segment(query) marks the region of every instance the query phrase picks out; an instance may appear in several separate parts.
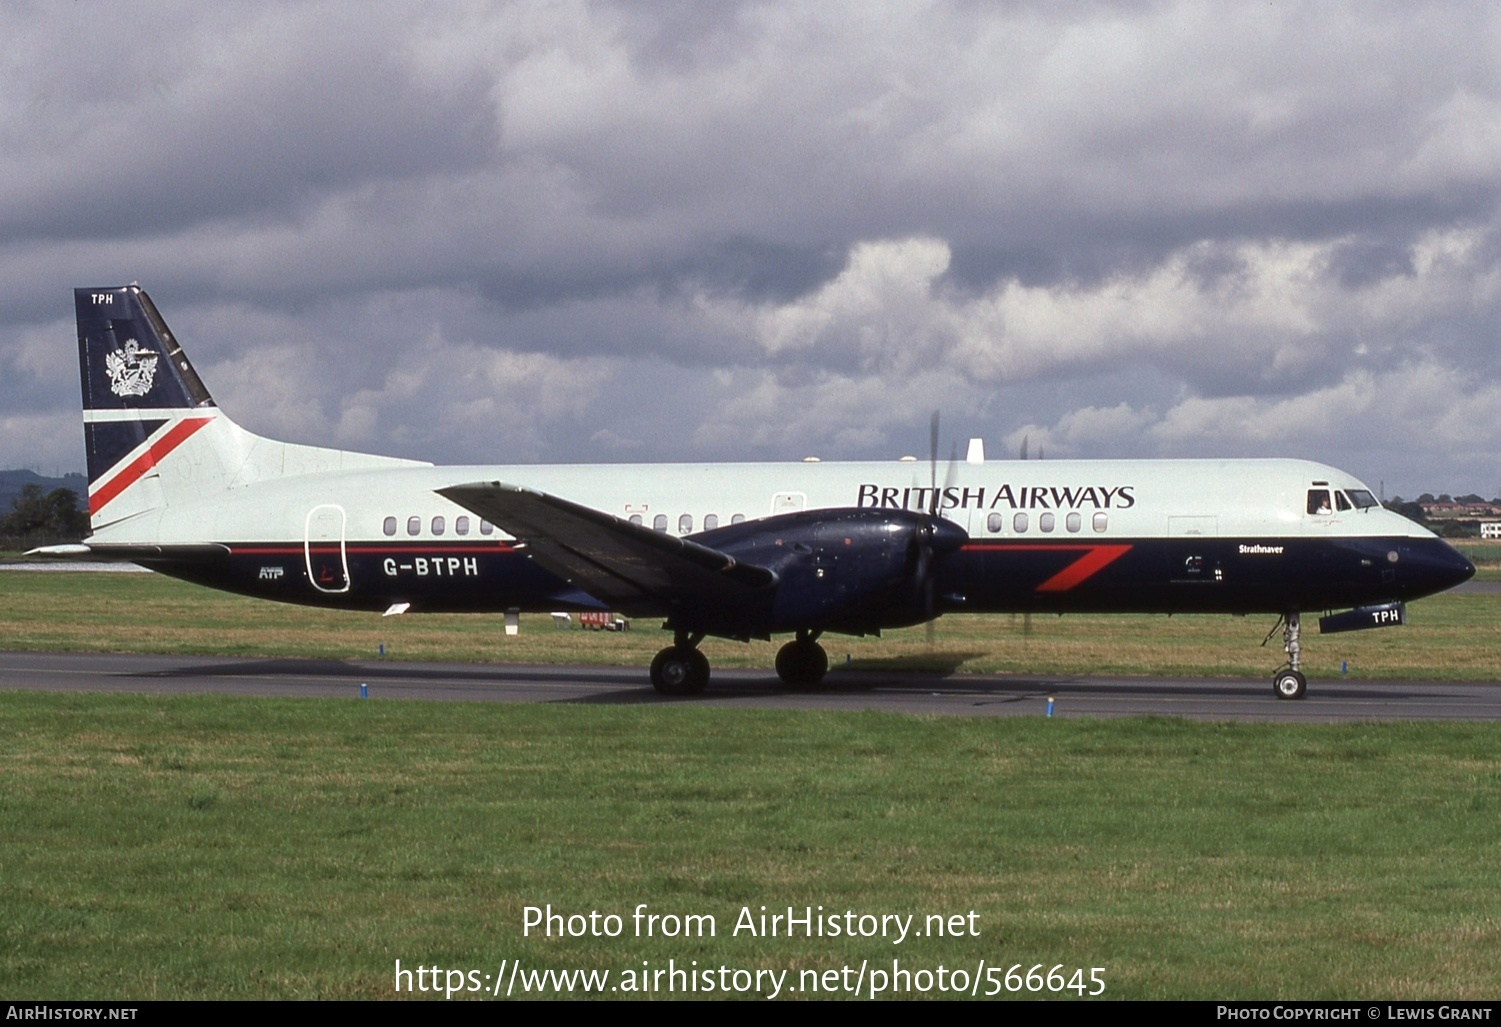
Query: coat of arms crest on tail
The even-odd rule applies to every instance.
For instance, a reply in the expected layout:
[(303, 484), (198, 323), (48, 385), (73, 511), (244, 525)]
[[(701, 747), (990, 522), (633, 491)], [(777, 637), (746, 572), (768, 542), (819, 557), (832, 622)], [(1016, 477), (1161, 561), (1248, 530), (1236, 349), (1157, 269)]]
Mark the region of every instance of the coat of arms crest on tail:
[(111, 390), (117, 396), (143, 396), (151, 389), (159, 355), (141, 349), (136, 339), (130, 339), (119, 349), (105, 356), (106, 371), (109, 377)]

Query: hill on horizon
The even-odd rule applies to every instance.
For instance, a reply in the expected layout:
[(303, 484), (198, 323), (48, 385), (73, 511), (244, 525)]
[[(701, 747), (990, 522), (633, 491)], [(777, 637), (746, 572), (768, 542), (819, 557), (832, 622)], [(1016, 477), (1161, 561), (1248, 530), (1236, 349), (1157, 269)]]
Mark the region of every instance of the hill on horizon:
[(0, 513), (8, 512), (15, 497), (19, 495), (24, 486), (33, 484), (38, 485), (47, 493), (57, 488), (65, 488), (73, 490), (79, 497), (81, 505), (87, 498), (87, 480), (82, 473), (70, 473), (60, 477), (44, 476), (28, 469), (13, 469), (0, 471)]

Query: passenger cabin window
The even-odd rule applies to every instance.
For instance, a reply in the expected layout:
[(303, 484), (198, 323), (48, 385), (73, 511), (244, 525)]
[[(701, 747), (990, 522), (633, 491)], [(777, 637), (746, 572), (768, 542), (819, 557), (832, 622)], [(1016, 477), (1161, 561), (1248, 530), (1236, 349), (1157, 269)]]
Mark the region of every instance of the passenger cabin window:
[(444, 534), (446, 526), (445, 519), (442, 515), (432, 517), (431, 526), (432, 533), (436, 536)]
[(421, 518), (418, 516), (410, 516), (407, 521), (407, 534), (410, 536), (416, 536), (420, 534), (421, 528)]
[(1308, 490), (1307, 513), (1311, 515), (1327, 515), (1332, 513), (1330, 494), (1329, 489), (1316, 488)]
[(485, 535), (489, 535), (493, 533), (493, 525), (486, 520), (481, 519), (479, 527), (480, 534)]
[(659, 514), (654, 517), (653, 525), (653, 529), (659, 532), (666, 532), (668, 527), (668, 517), (664, 514)]
[(1055, 515), (1050, 512), (1045, 512), (1039, 516), (1039, 526), (1040, 530), (1046, 533), (1053, 532), (1055, 525)]
[(731, 524), (739, 524), (745, 522), (745, 515), (738, 513), (731, 516)]
[(455, 530), (456, 534), (463, 536), (468, 534), (470, 529), (470, 520), (468, 516), (459, 516), (455, 522)]
[(717, 514), (709, 514), (705, 516), (703, 526), (705, 531), (709, 531), (717, 529), (718, 525), (718, 518)]
[(681, 514), (678, 520), (678, 532), (681, 534), (691, 533), (693, 520), (692, 514)]
[(637, 526), (641, 526), (643, 523), (642, 515), (638, 513), (630, 514), (629, 521), (630, 523)]
[(1080, 531), (1082, 526), (1082, 518), (1080, 513), (1076, 512), (1071, 512), (1067, 514), (1066, 521), (1067, 530), (1072, 533), (1076, 533)]
[(1028, 526), (1028, 515), (1024, 512), (1017, 512), (1013, 519), (1013, 530), (1017, 533), (1026, 533)]
[(991, 512), (987, 518), (987, 530), (991, 533), (1000, 534), (1004, 529), (1004, 515), (998, 512)]
[(387, 516), (383, 522), (383, 533), (388, 536), (394, 536), (397, 532), (398, 525), (396, 516)]
[(1108, 516), (1105, 512), (1101, 511), (1094, 514), (1092, 520), (1092, 526), (1094, 531), (1101, 534), (1107, 530), (1108, 522)]

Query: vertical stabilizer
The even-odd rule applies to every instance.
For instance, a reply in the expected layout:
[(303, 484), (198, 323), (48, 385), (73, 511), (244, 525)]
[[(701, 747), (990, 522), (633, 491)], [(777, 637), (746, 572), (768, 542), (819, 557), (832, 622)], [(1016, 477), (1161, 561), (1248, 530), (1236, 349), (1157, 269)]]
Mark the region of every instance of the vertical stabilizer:
[(214, 407), (213, 400), (149, 297), (137, 285), (105, 289), (74, 289), (85, 410), (201, 409)]
[(74, 289), (89, 486), (89, 512), (94, 532), (110, 526), (109, 541), (149, 542), (158, 539), (150, 515), (172, 507), (210, 500), (230, 490), (281, 477), (403, 466), (429, 466), (420, 462), (275, 441), (247, 432), (220, 411), (148, 295), (135, 284), (123, 287)]
[[(91, 521), (94, 529), (169, 503), (172, 491), (200, 493), (210, 483), (222, 488), (238, 448), (234, 426), (222, 420), (213, 400), (148, 296), (136, 285), (123, 287), (75, 289), (75, 295)], [(163, 488), (160, 467), (170, 457), (182, 464), (171, 489)]]

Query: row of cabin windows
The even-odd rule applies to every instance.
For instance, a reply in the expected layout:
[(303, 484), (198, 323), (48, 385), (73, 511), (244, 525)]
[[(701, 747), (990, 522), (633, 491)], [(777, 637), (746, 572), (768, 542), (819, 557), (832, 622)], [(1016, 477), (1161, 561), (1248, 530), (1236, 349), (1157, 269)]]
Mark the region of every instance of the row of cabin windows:
[[(693, 518), (691, 514), (684, 513), (679, 516), (677, 523), (677, 529), (680, 534), (687, 534), (693, 532)], [(665, 514), (654, 515), (652, 526), (654, 531), (663, 532), (668, 531), (669, 519)], [(718, 514), (707, 514), (704, 518), (702, 531), (711, 531), (721, 526)], [(630, 523), (639, 527), (644, 524), (643, 515), (636, 513), (629, 516)], [(746, 520), (745, 515), (736, 513), (730, 519), (730, 524), (740, 524)]]
[[(471, 518), (465, 514), (454, 519), (453, 527), (454, 535), (467, 536), (471, 530)], [(435, 536), (445, 535), (447, 528), (445, 516), (434, 515), (430, 522), (430, 533)], [(416, 536), (422, 533), (422, 517), (413, 515), (406, 520), (406, 533), (410, 536)], [(677, 521), (678, 533), (687, 534), (693, 532), (693, 518), (691, 514), (681, 514)], [(398, 531), (398, 517), (388, 515), (383, 522), (383, 531), (386, 536), (395, 536)], [(652, 526), (655, 531), (664, 532), (668, 531), (669, 521), (667, 514), (659, 514), (654, 517)], [(704, 517), (703, 531), (713, 530), (719, 526), (719, 515), (709, 514)], [(479, 534), (487, 536), (493, 534), (494, 526), (486, 520), (479, 520)], [(642, 514), (632, 514), (629, 519), (632, 524), (639, 526), (643, 524)], [(746, 519), (744, 514), (734, 514), (730, 520), (731, 525), (742, 523)]]
[[(461, 536), (470, 535), (472, 521), (468, 515), (460, 515), (454, 519), (453, 528), (455, 534)], [(436, 515), (431, 518), (430, 529), (432, 536), (442, 536), (447, 530), (447, 522), (443, 515)], [(418, 536), (422, 530), (422, 518), (418, 516), (409, 516), (406, 522), (406, 533), (410, 536)], [(388, 515), (383, 522), (383, 531), (386, 536), (396, 536), (398, 529), (398, 517)], [(480, 519), (478, 525), (478, 531), (480, 535), (488, 536), (494, 534), (494, 526), (486, 520)]]
[[(1051, 533), (1056, 529), (1057, 521), (1055, 513), (1046, 510), (1038, 516), (1038, 529), (1044, 533)], [(1079, 533), (1083, 528), (1083, 519), (1081, 513), (1076, 511), (1067, 513), (1064, 519), (1064, 526), (1069, 533)], [(1024, 511), (1018, 511), (1012, 515), (1012, 531), (1017, 534), (1026, 533), (1029, 529), (1029, 514)], [(988, 515), (987, 528), (990, 533), (997, 534), (1003, 532), (1005, 525), (1005, 513), (993, 512)], [(1108, 527), (1108, 514), (1103, 511), (1097, 511), (1092, 515), (1091, 526), (1095, 533), (1104, 533)]]
[[(1045, 534), (1056, 530), (1056, 514), (1046, 510), (1038, 516), (1038, 529)], [(1029, 514), (1023, 510), (1012, 515), (1012, 532), (1020, 534), (1029, 531)], [(1005, 530), (1005, 513), (993, 512), (988, 515), (987, 528), (990, 533), (999, 534)], [(1082, 515), (1078, 512), (1069, 512), (1064, 519), (1064, 526), (1069, 533), (1079, 533), (1082, 529)], [(465, 514), (454, 518), (454, 535), (467, 536), (471, 530), (471, 518)], [(1091, 524), (1093, 531), (1103, 534), (1108, 528), (1108, 516), (1103, 510), (1093, 514)], [(434, 515), (430, 522), (430, 533), (435, 536), (444, 535), (448, 527), (444, 515)], [(693, 532), (693, 516), (685, 513), (678, 517), (677, 530), (681, 535)], [(418, 536), (422, 530), (422, 518), (414, 515), (407, 518), (406, 533), (410, 536)], [(398, 531), (398, 519), (394, 516), (387, 516), (382, 524), (385, 536), (395, 536)], [(664, 513), (653, 517), (652, 529), (661, 532), (668, 531), (669, 519)], [(715, 514), (707, 514), (703, 522), (703, 531), (710, 531), (719, 527), (719, 517)], [(494, 526), (482, 518), (477, 525), (479, 534), (485, 536), (493, 535)], [(639, 526), (643, 525), (643, 515), (630, 514), (630, 523)], [(730, 520), (730, 524), (740, 524), (747, 518), (742, 514), (734, 514)]]
[[(1012, 530), (1016, 533), (1026, 533), (1029, 529), (1029, 513), (1019, 510), (1012, 516)], [(998, 512), (993, 512), (988, 515), (987, 526), (990, 533), (999, 534), (1005, 530), (1005, 514)], [(1038, 529), (1045, 533), (1052, 533), (1058, 524), (1054, 512), (1042, 512), (1038, 518)], [(1069, 533), (1079, 533), (1083, 526), (1082, 513), (1070, 512), (1064, 517), (1064, 526)], [(1092, 514), (1091, 527), (1097, 533), (1104, 533), (1108, 527), (1108, 514), (1102, 510)], [(681, 535), (693, 532), (693, 516), (685, 513), (679, 516), (676, 528)], [(654, 516), (652, 526), (655, 531), (664, 532), (668, 531), (669, 517), (663, 513)], [(703, 523), (703, 531), (710, 531), (719, 527), (719, 517), (713, 513), (705, 516)], [(630, 514), (629, 522), (640, 527), (644, 523), (643, 514)], [(740, 524), (747, 518), (742, 514), (734, 514), (730, 520), (730, 524)]]

